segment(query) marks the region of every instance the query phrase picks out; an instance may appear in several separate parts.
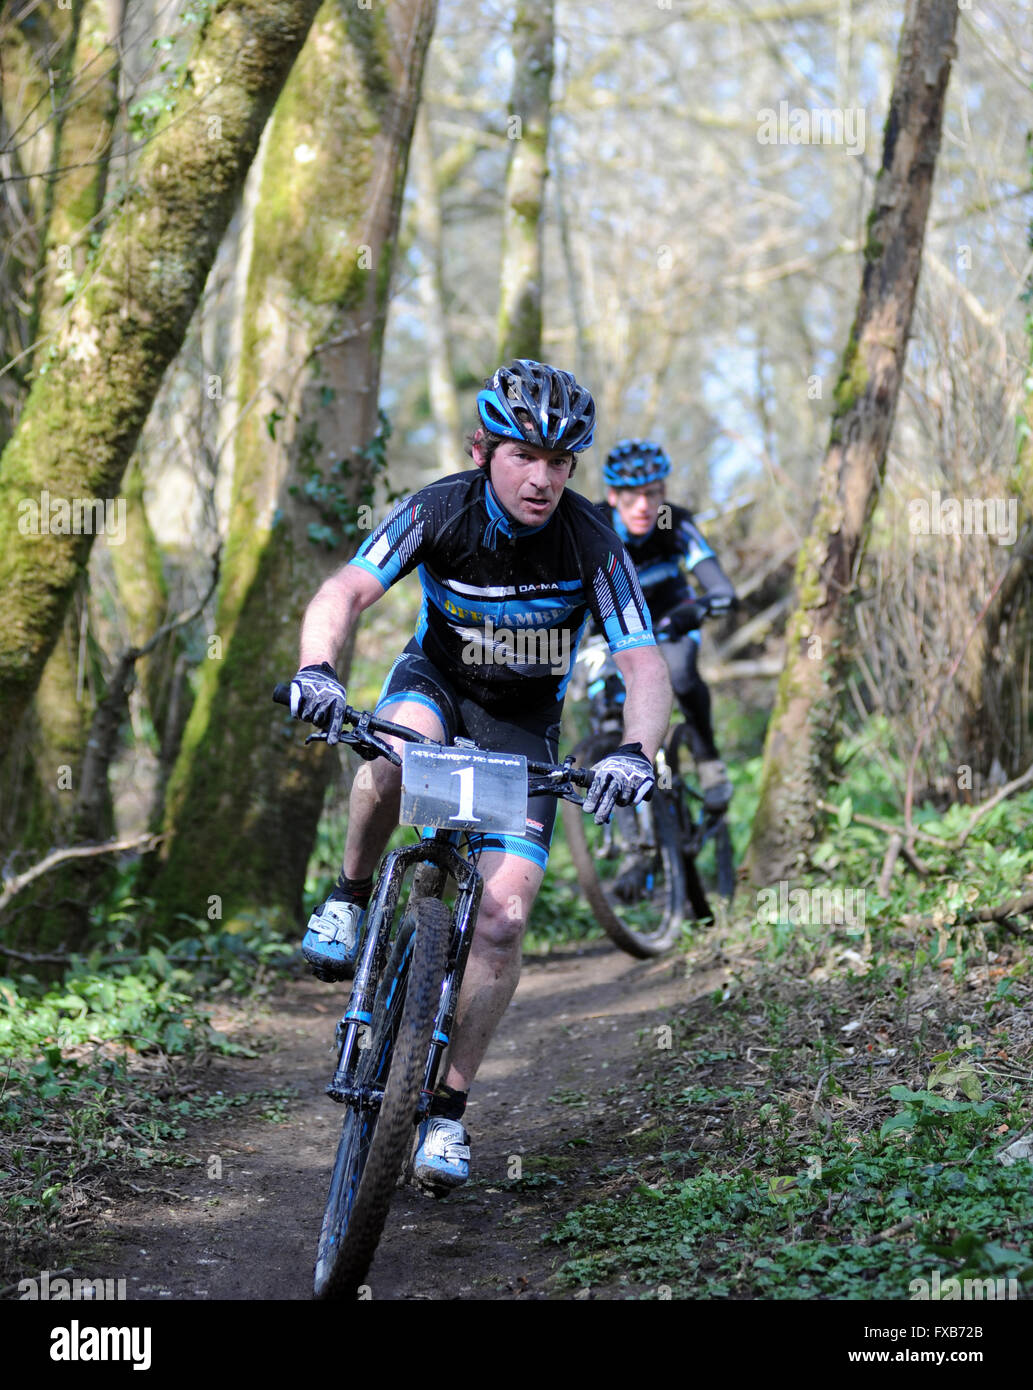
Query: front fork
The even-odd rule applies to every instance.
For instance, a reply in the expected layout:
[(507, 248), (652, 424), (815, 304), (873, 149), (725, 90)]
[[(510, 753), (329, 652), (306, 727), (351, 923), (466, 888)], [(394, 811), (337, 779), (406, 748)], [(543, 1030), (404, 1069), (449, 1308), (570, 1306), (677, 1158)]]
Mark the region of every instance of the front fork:
[(374, 1109), (380, 1102), (380, 1094), (353, 1084), (358, 1054), (369, 1041), (373, 1006), (379, 980), (387, 960), (391, 926), (394, 920), (406, 870), (413, 861), (416, 865), (410, 903), (422, 897), (440, 896), (449, 873), (456, 880), (457, 892), (453, 910), (448, 963), (439, 1000), (419, 1104), (420, 1119), (427, 1112), (443, 1053), (449, 1041), (483, 887), (481, 875), (455, 848), (449, 840), (436, 838), (391, 852), (385, 860), (366, 919), (377, 930), (368, 931), (360, 953), (348, 1005), (336, 1028), (339, 1061), (325, 1093), (335, 1101)]

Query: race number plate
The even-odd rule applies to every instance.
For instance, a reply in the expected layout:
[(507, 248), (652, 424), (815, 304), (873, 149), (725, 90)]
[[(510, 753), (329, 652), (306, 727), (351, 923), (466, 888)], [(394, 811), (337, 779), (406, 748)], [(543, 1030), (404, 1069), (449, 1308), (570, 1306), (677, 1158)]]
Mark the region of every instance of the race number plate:
[(521, 755), (448, 748), (429, 748), (417, 745), (406, 745), (403, 750), (401, 811), (400, 822), (413, 825), (522, 835), (526, 832), (527, 782), (526, 758)]

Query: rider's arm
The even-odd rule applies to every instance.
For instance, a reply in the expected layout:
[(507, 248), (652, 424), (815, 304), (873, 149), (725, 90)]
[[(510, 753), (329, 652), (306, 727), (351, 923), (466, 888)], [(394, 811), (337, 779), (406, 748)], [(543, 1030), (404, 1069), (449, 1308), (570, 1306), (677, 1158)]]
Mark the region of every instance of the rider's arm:
[(667, 664), (655, 645), (633, 647), (612, 655), (624, 679), (625, 691), (623, 744), (640, 742), (647, 758), (652, 761), (665, 737), (670, 719), (673, 697)]
[(306, 609), (302, 625), (299, 667), (318, 665), (325, 661), (334, 667), (338, 653), (350, 634), (359, 615), (380, 598), (385, 591), (384, 586), (372, 574), (353, 564), (347, 564), (324, 582)]
[(733, 585), (724, 572), (715, 554), (694, 522), (686, 516), (679, 524), (677, 534), (683, 553), (686, 568), (699, 594), (708, 600), (708, 606), (711, 612), (723, 612), (733, 605), (736, 597)]
[(438, 490), (432, 485), (417, 494), (404, 498), (370, 534), (349, 562), (322, 585), (306, 611), (302, 624), (301, 666), (327, 661), (332, 665), (341, 646), (350, 634), (359, 615), (401, 577), (415, 568), (423, 558), (422, 548), (433, 530), (429, 525), (438, 510)]

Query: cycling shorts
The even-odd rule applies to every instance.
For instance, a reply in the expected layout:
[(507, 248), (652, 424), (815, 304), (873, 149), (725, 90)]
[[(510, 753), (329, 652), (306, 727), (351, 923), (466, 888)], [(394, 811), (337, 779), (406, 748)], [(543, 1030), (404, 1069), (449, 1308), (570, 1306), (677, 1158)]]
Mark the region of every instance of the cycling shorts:
[[(374, 713), (383, 716), (389, 707), (407, 700), (430, 707), (442, 722), (446, 745), (457, 736), (467, 737), (489, 751), (522, 754), (532, 761), (557, 763), (562, 702), (553, 702), (544, 707), (518, 713), (489, 713), (456, 689), (426, 655), (413, 638), (388, 672)], [(529, 859), (545, 872), (556, 813), (556, 798), (552, 794), (529, 795), (525, 836), (469, 832), (470, 847), (475, 853), (498, 852)]]

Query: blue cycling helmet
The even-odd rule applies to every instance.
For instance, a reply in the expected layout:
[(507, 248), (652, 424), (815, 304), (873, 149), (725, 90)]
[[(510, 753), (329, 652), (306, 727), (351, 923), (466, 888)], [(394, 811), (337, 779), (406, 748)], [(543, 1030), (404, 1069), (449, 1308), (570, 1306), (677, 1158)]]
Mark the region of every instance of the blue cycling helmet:
[(478, 412), (484, 427), (492, 434), (528, 442), (545, 449), (563, 449), (576, 454), (590, 447), (594, 437), (595, 407), (591, 393), (576, 381), (572, 374), (530, 359), (519, 359), (498, 369), (477, 396)]
[(606, 483), (615, 488), (643, 487), (667, 477), (671, 470), (671, 463), (664, 450), (653, 441), (629, 439), (618, 442), (608, 455), (603, 470), (603, 477)]

